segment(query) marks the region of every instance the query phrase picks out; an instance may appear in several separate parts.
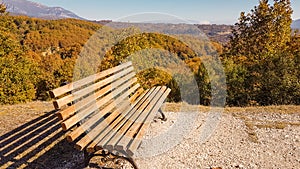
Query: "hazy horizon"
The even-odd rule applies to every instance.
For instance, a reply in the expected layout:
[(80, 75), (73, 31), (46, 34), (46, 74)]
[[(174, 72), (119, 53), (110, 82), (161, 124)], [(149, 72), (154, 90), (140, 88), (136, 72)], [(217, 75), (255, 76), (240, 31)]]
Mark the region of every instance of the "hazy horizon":
[[(73, 12), (79, 16), (91, 20), (108, 20), (119, 21), (129, 16), (146, 13), (149, 14), (153, 13), (157, 14), (168, 15), (176, 19), (187, 21), (191, 23), (206, 24), (233, 24), (237, 22), (241, 12), (249, 12), (255, 6), (259, 4), (259, 0), (250, 0), (246, 1), (234, 0), (223, 1), (219, 0), (213, 0), (209, 1), (201, 0), (191, 0), (187, 1), (181, 0), (164, 0), (166, 1), (152, 0), (150, 3), (143, 0), (132, 0), (128, 1), (114, 0), (109, 1), (97, 0), (89, 0), (85, 1), (79, 0), (29, 0), (35, 2), (52, 7), (62, 7)], [(295, 20), (300, 19), (300, 15), (299, 11), (295, 11), (296, 7), (300, 5), (300, 1), (291, 1), (294, 12), (292, 18)], [(126, 20), (129, 22), (139, 22), (141, 19), (135, 20), (131, 17), (132, 20)], [(162, 21), (161, 19), (157, 19), (157, 21)], [(141, 20), (144, 21), (145, 17)]]

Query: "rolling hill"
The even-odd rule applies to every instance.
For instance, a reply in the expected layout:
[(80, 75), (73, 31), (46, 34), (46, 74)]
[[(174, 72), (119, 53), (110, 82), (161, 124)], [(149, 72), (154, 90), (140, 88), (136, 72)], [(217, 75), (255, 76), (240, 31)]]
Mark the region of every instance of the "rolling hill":
[(293, 29), (300, 29), (300, 19), (293, 21), (292, 26)]
[(2, 0), (2, 1), (7, 7), (7, 11), (13, 15), (24, 15), (32, 17), (47, 19), (59, 19), (66, 18), (85, 19), (83, 18), (78, 16), (72, 12), (60, 7), (50, 7), (37, 3), (25, 0)]

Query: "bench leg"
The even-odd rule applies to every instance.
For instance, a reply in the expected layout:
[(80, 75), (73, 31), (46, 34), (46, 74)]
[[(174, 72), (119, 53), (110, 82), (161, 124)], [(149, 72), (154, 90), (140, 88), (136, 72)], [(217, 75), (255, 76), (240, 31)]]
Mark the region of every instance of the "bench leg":
[(85, 150), (84, 151), (84, 166), (87, 167), (88, 167), (90, 161), (93, 156)]
[(103, 157), (104, 161), (103, 161), (104, 163), (108, 161), (112, 161), (116, 164), (118, 160), (123, 160), (127, 161), (131, 164), (134, 169), (138, 169), (138, 168), (136, 164), (133, 160), (132, 158), (131, 158), (120, 156), (115, 155), (105, 151), (101, 151), (103, 152), (101, 154), (89, 153), (85, 150), (84, 151), (84, 167), (88, 167), (91, 159), (95, 156), (99, 156)]
[(160, 119), (163, 121), (167, 121), (167, 119), (165, 115), (160, 108), (158, 112), (161, 114), (162, 117)]

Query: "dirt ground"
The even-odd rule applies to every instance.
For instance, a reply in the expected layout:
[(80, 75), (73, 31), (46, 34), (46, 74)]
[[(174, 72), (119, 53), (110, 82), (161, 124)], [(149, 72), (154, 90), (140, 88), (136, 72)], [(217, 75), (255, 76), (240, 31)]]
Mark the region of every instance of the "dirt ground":
[[(238, 108), (226, 108), (214, 125), (216, 125), (216, 129), (208, 140), (204, 142), (200, 142), (195, 139), (201, 131), (209, 114), (209, 108), (206, 107), (184, 106), (176, 104), (167, 104), (164, 108), (168, 119), (166, 122), (155, 120), (147, 134), (146, 139), (153, 138), (168, 130), (174, 126), (178, 120), (178, 111), (185, 111), (184, 116), (189, 117), (189, 112), (195, 112), (199, 113), (192, 129), (183, 140), (166, 151), (145, 158), (137, 157), (135, 160), (140, 169), (149, 168), (209, 168), (213, 167), (228, 168), (300, 168), (300, 106), (282, 106), (260, 107)], [(52, 104), (48, 102), (34, 102), (30, 103), (10, 106), (11, 105), (0, 106), (0, 168), (34, 168), (38, 169), (51, 168), (63, 169), (67, 168), (74, 169), (84, 168), (83, 161), (83, 153), (76, 150), (73, 146), (64, 139), (64, 134), (56, 117), (53, 110)], [(95, 159), (91, 163), (90, 168), (101, 168)], [(142, 144), (140, 148), (141, 152), (150, 148)], [(201, 113), (197, 112), (199, 109)]]

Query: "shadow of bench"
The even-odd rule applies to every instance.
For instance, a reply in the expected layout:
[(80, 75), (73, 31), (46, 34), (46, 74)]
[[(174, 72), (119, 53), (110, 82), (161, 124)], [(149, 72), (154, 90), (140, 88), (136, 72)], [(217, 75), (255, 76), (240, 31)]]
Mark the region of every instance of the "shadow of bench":
[[(77, 168), (75, 167), (83, 168), (83, 164), (79, 162), (83, 160), (83, 154), (80, 152), (75, 150), (64, 138), (64, 133), (61, 129), (61, 127), (57, 118), (54, 111), (48, 112), (43, 115), (23, 124), (15, 129), (0, 136), (0, 168), (41, 168), (66, 168), (66, 166), (70, 166), (67, 168)], [(65, 154), (62, 157), (61, 154)]]

